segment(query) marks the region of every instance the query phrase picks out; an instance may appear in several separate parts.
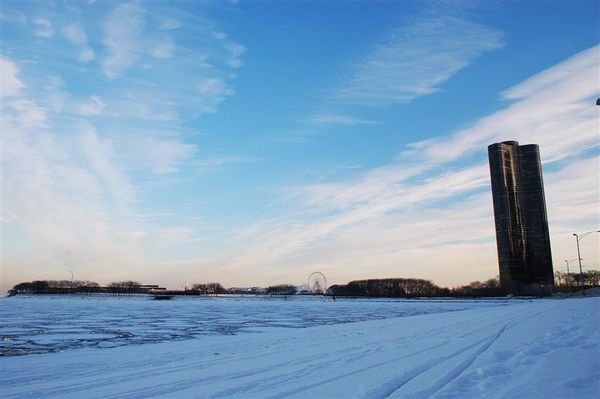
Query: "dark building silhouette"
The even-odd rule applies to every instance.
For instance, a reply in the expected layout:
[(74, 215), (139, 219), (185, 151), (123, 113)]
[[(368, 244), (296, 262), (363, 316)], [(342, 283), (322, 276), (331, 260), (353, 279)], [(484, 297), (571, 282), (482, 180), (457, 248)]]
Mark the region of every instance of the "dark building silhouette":
[(553, 287), (553, 269), (539, 149), (538, 145), (533, 144), (520, 146), (517, 141), (508, 141), (488, 146), (492, 190), (501, 287), (508, 293), (528, 295), (551, 294)]

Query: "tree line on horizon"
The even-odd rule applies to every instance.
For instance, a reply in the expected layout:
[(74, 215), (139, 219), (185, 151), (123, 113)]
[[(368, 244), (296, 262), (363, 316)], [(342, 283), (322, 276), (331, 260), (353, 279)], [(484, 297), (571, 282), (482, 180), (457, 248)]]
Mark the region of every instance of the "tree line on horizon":
[[(554, 277), (555, 285), (554, 290), (557, 292), (566, 293), (581, 289), (581, 284), (586, 289), (600, 286), (600, 270), (589, 270), (581, 274), (576, 273), (555, 272), (555, 279)], [(579, 281), (583, 277), (583, 282)]]
[(122, 295), (145, 294), (166, 294), (189, 295), (211, 295), (234, 294), (240, 295), (249, 294), (253, 295), (260, 294), (295, 294), (295, 286), (288, 284), (281, 284), (270, 286), (264, 289), (256, 287), (247, 289), (237, 288), (225, 288), (219, 283), (200, 283), (194, 284), (189, 288), (179, 291), (166, 290), (155, 285), (144, 285), (136, 281), (129, 280), (125, 281), (112, 282), (103, 287), (96, 282), (84, 280), (37, 280), (30, 282), (22, 282), (15, 285), (12, 289), (8, 291), (8, 295), (27, 294), (89, 294), (100, 293)]
[(22, 282), (14, 286), (8, 293), (11, 294), (58, 294), (81, 293), (85, 294), (100, 293), (127, 294), (144, 293), (150, 289), (135, 281), (127, 281), (113, 282), (104, 287), (93, 281), (83, 280), (37, 280), (30, 282)]
[[(429, 280), (410, 278), (369, 279), (352, 281), (344, 285), (334, 285), (328, 288), (328, 294), (332, 295), (347, 296), (390, 297), (402, 297), (406, 298), (425, 297), (497, 297), (506, 295), (500, 284), (499, 276), (483, 281), (475, 281), (465, 285), (451, 288), (439, 287)], [(577, 273), (571, 273), (555, 272), (554, 293), (568, 293), (576, 291), (582, 288), (586, 289), (600, 286), (600, 270), (589, 270), (581, 274)]]
[[(96, 282), (85, 280), (36, 280), (31, 282), (23, 282), (15, 285), (8, 293), (9, 295), (26, 294), (91, 294), (100, 293), (120, 295), (147, 294), (155, 294), (160, 293), (176, 295), (220, 295), (227, 294), (246, 295), (292, 295), (297, 294), (295, 285), (290, 284), (278, 284), (263, 288), (254, 287), (249, 289), (233, 288), (225, 288), (219, 283), (198, 283), (180, 291), (170, 291), (155, 285), (144, 285), (138, 282), (129, 280), (125, 281), (112, 282), (103, 287)], [(332, 285), (327, 291), (327, 295), (342, 296), (379, 297), (401, 297), (405, 298), (428, 297), (496, 297), (505, 295), (500, 284), (498, 276), (482, 282), (476, 281), (465, 285), (452, 288), (440, 287), (429, 280), (410, 278), (394, 278), (355, 280), (343, 285)], [(575, 291), (581, 288), (580, 274), (556, 272), (554, 292), (559, 293), (566, 293)], [(590, 270), (583, 273), (583, 288), (600, 287), (600, 270)]]
[(327, 290), (331, 295), (342, 296), (390, 297), (414, 298), (421, 297), (495, 297), (504, 295), (498, 277), (481, 282), (477, 281), (467, 285), (453, 288), (439, 287), (429, 280), (412, 278), (397, 278), (375, 279), (358, 280), (352, 281), (344, 285), (333, 285)]

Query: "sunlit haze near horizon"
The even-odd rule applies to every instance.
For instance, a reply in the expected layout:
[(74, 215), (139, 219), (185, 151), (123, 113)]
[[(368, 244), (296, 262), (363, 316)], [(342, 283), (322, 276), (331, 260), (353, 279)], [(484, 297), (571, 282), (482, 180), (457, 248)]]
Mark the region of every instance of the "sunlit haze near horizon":
[[(595, 1), (484, 2), (480, 1), (129, 1), (3, 1), (0, 5), (1, 145), (1, 292), (19, 282), (44, 279), (94, 280), (101, 284), (126, 279), (178, 289), (189, 283), (219, 282), (226, 286), (265, 286), (280, 283), (302, 284), (315, 269), (324, 273), (331, 284), (369, 278), (408, 277), (428, 279), (441, 286), (454, 286), (499, 275), (487, 154), (488, 144), (509, 140), (540, 145), (555, 271), (578, 270), (576, 241), (572, 235), (600, 229), (600, 149), (598, 97), (600, 93), (599, 3)], [(600, 233), (584, 237), (580, 243), (584, 269), (600, 269)]]

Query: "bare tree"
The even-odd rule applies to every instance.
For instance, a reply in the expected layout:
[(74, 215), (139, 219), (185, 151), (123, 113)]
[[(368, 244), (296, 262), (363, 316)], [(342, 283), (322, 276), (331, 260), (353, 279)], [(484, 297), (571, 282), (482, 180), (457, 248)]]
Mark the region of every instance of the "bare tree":
[(227, 292), (220, 283), (197, 283), (192, 286), (192, 291), (200, 295), (209, 295), (222, 294)]
[(275, 285), (267, 287), (266, 292), (268, 294), (292, 295), (296, 294), (295, 286), (294, 286), (290, 284), (277, 284), (279, 285)]

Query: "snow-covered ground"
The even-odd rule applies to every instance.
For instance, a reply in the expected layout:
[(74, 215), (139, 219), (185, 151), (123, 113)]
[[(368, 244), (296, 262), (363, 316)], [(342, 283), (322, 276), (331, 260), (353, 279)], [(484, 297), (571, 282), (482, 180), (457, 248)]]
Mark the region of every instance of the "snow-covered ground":
[[(7, 342), (29, 343), (20, 333), (31, 334), (33, 327), (39, 328), (37, 335), (56, 336), (44, 347), (55, 348), (58, 342), (75, 342), (71, 336), (95, 334), (92, 325), (103, 325), (108, 335), (131, 328), (135, 335), (155, 324), (156, 330), (183, 331), (194, 326), (190, 334), (177, 337), (158, 335), (157, 344), (148, 340), (114, 340), (118, 347), (63, 345), (64, 351), (1, 357), (0, 397), (127, 398), (165, 397), (320, 398), (450, 397), (455, 398), (596, 398), (600, 392), (600, 297), (579, 299), (519, 301), (342, 301), (231, 299), (151, 302), (139, 300), (91, 298), (83, 300), (62, 298), (50, 299), (5, 298), (0, 301), (3, 334), (13, 331)], [(221, 318), (237, 328), (227, 331), (206, 329), (198, 319), (211, 316), (213, 325)], [(142, 323), (144, 312), (148, 321), (141, 330), (126, 322), (127, 317)], [(40, 308), (27, 325), (28, 315), (22, 312)]]
[(304, 296), (282, 297), (178, 297), (172, 301), (154, 301), (148, 296), (71, 296), (67, 295), (49, 296), (24, 296), (0, 299), (0, 354), (9, 356), (62, 351), (85, 347), (109, 347), (160, 342), (170, 340), (183, 340), (206, 335), (229, 335), (252, 332), (261, 327), (283, 327), (294, 328), (328, 324), (336, 324), (376, 319), (463, 310), (481, 306), (505, 306), (507, 301), (417, 301), (378, 299), (338, 299), (335, 303), (329, 298)]

